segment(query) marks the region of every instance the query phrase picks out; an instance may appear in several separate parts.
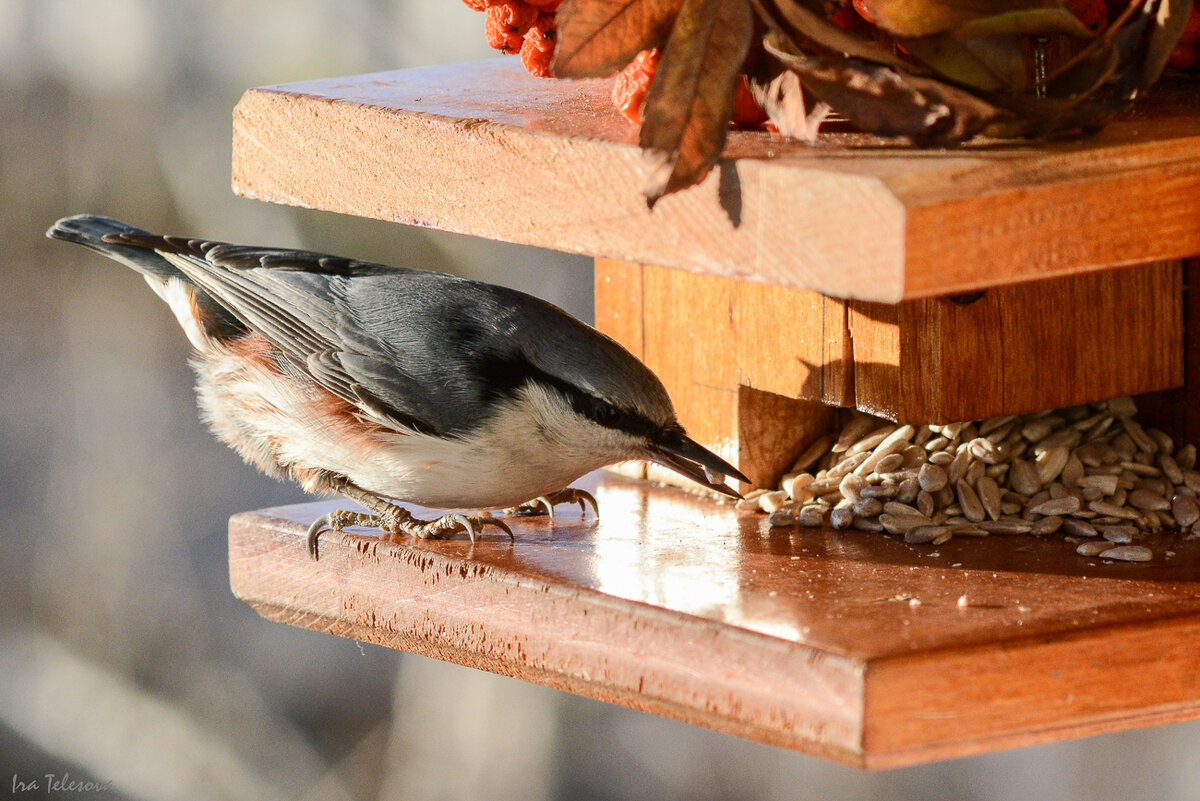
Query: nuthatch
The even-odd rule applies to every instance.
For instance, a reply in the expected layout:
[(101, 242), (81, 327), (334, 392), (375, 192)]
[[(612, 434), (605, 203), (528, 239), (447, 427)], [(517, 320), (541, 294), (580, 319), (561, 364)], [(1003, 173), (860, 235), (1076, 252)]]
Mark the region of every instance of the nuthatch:
[(485, 524), (512, 531), (494, 516), (451, 513), (431, 521), (418, 520), (392, 500), (448, 509), (529, 511), (563, 502), (595, 503), (588, 493), (564, 487), (587, 472), (621, 461), (648, 459), (728, 496), (741, 497), (723, 481), (746, 476), (687, 436), (658, 377), (619, 344), (548, 303), (514, 290), (428, 271), (392, 267), (303, 251), (244, 246), (152, 234), (105, 217), (83, 215), (58, 220), (46, 235), (82, 245), (135, 269), (171, 308), (194, 348), (200, 413), (217, 436), (269, 476), (295, 479), (307, 492), (333, 491), (358, 502), (373, 514), (336, 511), (317, 519), (309, 530), (309, 550), (315, 559), (319, 531), (358, 524), (423, 538), (465, 531), (473, 538)]

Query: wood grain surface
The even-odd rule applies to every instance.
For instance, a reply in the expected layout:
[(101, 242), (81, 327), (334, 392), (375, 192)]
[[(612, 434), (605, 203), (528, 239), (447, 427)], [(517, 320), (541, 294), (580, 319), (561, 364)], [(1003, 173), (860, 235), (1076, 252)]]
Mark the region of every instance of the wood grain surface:
[(558, 81), (529, 77), (515, 58), (303, 82), (249, 90), (234, 109), (233, 189), (244, 196), (558, 249), (820, 291), (833, 296), (893, 302), (1200, 253), (1200, 113), (1193, 95), (1161, 84), (1138, 108), (1089, 139), (1027, 144), (983, 143), (951, 150), (921, 151), (859, 134), (827, 134), (814, 147), (782, 140), (766, 132), (732, 131), (722, 161), (703, 184), (647, 208), (641, 193), (646, 173), (633, 130), (612, 108), (606, 80)]
[[(759, 486), (773, 486), (799, 452), (834, 422), (828, 406), (853, 407), (895, 420), (917, 423), (954, 422), (1041, 410), (1179, 386), (1184, 382), (1184, 289), (1180, 262), (1165, 262), (997, 287), (970, 299), (926, 298), (891, 304), (833, 299), (811, 291), (766, 285), (600, 258), (596, 261), (596, 326), (633, 351), (665, 382), (684, 426), (700, 441), (732, 461)], [(1180, 410), (1200, 406), (1173, 395), (1163, 403)], [(686, 480), (654, 468), (653, 477), (676, 485)]]
[(233, 593), (269, 619), (441, 658), (865, 767), (889, 767), (1200, 716), (1200, 541), (1173, 543), (1173, 555), (1138, 565), (1077, 556), (1068, 542), (1024, 536), (955, 540), (940, 546), (912, 546), (880, 534), (768, 527), (763, 517), (711, 499), (612, 476), (589, 477), (603, 513), (598, 523), (564, 507), (556, 518), (515, 520), (516, 542), (489, 534), (473, 545), (466, 539), (387, 542), (365, 530), (323, 535), (320, 562), (309, 560), (302, 540), (309, 521), (340, 503), (328, 502), (239, 514), (230, 520), (230, 573)]

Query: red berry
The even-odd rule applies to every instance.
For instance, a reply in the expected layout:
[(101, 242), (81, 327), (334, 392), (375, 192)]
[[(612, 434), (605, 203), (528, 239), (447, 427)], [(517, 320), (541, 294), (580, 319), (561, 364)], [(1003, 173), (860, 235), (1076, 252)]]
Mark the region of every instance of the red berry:
[(852, 4), (854, 9), (863, 20), (873, 25), (877, 23), (875, 17), (867, 5), (866, 0), (852, 0)]
[(1200, 42), (1194, 42), (1183, 44), (1177, 44), (1170, 54), (1167, 61), (1168, 66), (1176, 70), (1185, 70), (1195, 65), (1200, 58)]
[(1094, 33), (1104, 29), (1107, 25), (1109, 17), (1109, 9), (1105, 0), (1067, 0), (1068, 7), (1080, 21)]
[(768, 115), (759, 105), (750, 89), (745, 76), (741, 76), (737, 86), (731, 120), (734, 125), (745, 127), (757, 127), (768, 120)]
[(1200, 6), (1193, 2), (1188, 18), (1185, 23), (1177, 44), (1190, 44), (1200, 39)]

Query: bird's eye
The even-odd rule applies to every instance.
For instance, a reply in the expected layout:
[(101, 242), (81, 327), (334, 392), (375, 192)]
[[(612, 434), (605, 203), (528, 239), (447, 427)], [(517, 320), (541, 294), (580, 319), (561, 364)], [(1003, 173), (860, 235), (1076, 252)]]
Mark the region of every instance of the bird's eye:
[(594, 408), (594, 418), (599, 424), (608, 426), (613, 424), (619, 416), (617, 409), (608, 403), (601, 401), (596, 404)]

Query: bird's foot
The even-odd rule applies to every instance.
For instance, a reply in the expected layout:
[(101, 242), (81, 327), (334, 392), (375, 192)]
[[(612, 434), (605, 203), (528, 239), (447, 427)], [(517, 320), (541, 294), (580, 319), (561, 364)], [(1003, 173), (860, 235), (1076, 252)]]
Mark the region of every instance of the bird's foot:
[(419, 539), (447, 537), (458, 531), (467, 532), (473, 544), (484, 527), (492, 525), (504, 530), (512, 540), (514, 536), (510, 528), (502, 521), (488, 515), (468, 515), (453, 513), (428, 521), (416, 518), (405, 509), (394, 504), (383, 502), (374, 513), (367, 513), (338, 510), (325, 514), (313, 521), (307, 533), (308, 552), (314, 561), (318, 559), (318, 541), (320, 533), (327, 528), (336, 532), (353, 525), (376, 528), (382, 531), (386, 540), (396, 542), (404, 534)]
[(595, 498), (588, 492), (580, 489), (568, 487), (562, 490), (539, 497), (514, 507), (503, 510), (504, 514), (523, 515), (545, 515), (554, 518), (554, 505), (568, 503), (579, 503), (582, 513), (586, 514), (589, 503), (595, 515), (598, 519), (598, 504)]

